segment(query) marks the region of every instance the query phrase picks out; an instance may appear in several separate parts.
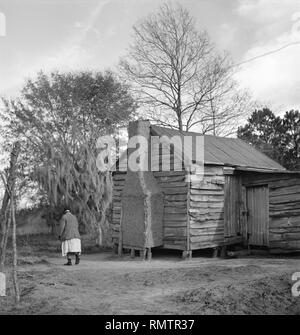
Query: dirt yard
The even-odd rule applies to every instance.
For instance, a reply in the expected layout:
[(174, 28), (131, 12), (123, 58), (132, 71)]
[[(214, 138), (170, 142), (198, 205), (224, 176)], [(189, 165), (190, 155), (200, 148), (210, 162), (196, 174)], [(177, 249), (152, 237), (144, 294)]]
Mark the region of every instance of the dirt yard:
[(8, 278), (8, 297), (0, 297), (0, 314), (165, 314), (300, 314), (300, 298), (292, 297), (291, 288), (293, 283), (291, 279), (292, 273), (300, 271), (300, 257), (246, 257), (235, 259), (219, 259), (197, 254), (192, 260), (181, 260), (179, 253), (154, 253), (152, 261), (142, 261), (138, 258), (132, 259), (127, 255), (119, 258), (108, 251), (100, 251), (92, 247), (86, 247), (80, 265), (68, 267), (62, 265), (64, 261), (59, 254), (59, 244), (55, 241), (47, 241), (44, 236), (38, 243), (31, 241), (20, 241), (19, 273), (21, 292), (21, 302), (17, 307), (13, 305), (11, 282)]

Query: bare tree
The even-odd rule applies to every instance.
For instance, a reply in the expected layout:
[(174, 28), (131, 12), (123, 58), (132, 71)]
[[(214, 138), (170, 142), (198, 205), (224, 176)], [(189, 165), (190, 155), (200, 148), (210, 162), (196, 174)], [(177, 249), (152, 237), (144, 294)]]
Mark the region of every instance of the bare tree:
[[(207, 33), (197, 31), (194, 20), (186, 9), (178, 5), (174, 7), (165, 3), (157, 13), (147, 17), (134, 26), (134, 42), (129, 48), (128, 55), (121, 60), (120, 65), (122, 72), (131, 83), (141, 104), (151, 119), (161, 124), (177, 128), (181, 130), (189, 130), (194, 127), (200, 128), (203, 133), (211, 131), (216, 132), (217, 128), (222, 128), (226, 122), (241, 116), (241, 111), (237, 103), (238, 99), (245, 100), (245, 95), (239, 97), (236, 83), (232, 78), (232, 68), (227, 54), (218, 54), (214, 46), (210, 41)], [(224, 105), (224, 110), (220, 107)]]

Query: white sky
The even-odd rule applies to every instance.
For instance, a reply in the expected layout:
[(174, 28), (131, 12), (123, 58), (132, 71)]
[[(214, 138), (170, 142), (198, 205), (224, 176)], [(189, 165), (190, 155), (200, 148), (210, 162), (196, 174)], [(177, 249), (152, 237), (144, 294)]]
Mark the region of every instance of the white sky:
[[(132, 26), (138, 19), (157, 9), (163, 1), (157, 0), (0, 0), (0, 12), (6, 16), (6, 36), (0, 36), (0, 95), (10, 96), (17, 94), (25, 79), (34, 76), (37, 71), (41, 69), (48, 71), (56, 69), (63, 70), (95, 69), (102, 70), (109, 68), (114, 69), (120, 56), (124, 55), (131, 38)], [(300, 40), (300, 0), (179, 0), (178, 2), (186, 6), (195, 17), (199, 29), (206, 29), (217, 46), (230, 52), (235, 63), (240, 63)], [(243, 87), (249, 87), (255, 98), (268, 103), (277, 111), (283, 112), (288, 109), (300, 109), (300, 44), (293, 44), (274, 53), (241, 65), (236, 76)]]

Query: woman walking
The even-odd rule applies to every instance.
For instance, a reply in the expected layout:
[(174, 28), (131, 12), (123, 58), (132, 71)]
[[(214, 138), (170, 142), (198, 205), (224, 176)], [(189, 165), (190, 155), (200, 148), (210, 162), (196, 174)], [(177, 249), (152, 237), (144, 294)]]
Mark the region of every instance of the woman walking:
[(67, 258), (67, 262), (63, 265), (72, 265), (71, 256), (74, 255), (76, 259), (74, 264), (78, 265), (80, 261), (81, 247), (81, 240), (78, 228), (78, 221), (75, 215), (73, 215), (69, 209), (66, 209), (61, 219), (60, 223), (59, 238), (62, 243), (62, 256)]

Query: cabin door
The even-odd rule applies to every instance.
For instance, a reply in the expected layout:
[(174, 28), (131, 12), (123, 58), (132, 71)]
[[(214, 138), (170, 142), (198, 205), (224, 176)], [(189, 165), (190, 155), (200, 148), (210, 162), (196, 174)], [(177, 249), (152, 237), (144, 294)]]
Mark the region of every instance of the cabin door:
[(249, 245), (264, 246), (268, 246), (269, 214), (268, 185), (262, 185), (264, 186), (247, 187), (246, 190), (247, 217), (247, 236)]

